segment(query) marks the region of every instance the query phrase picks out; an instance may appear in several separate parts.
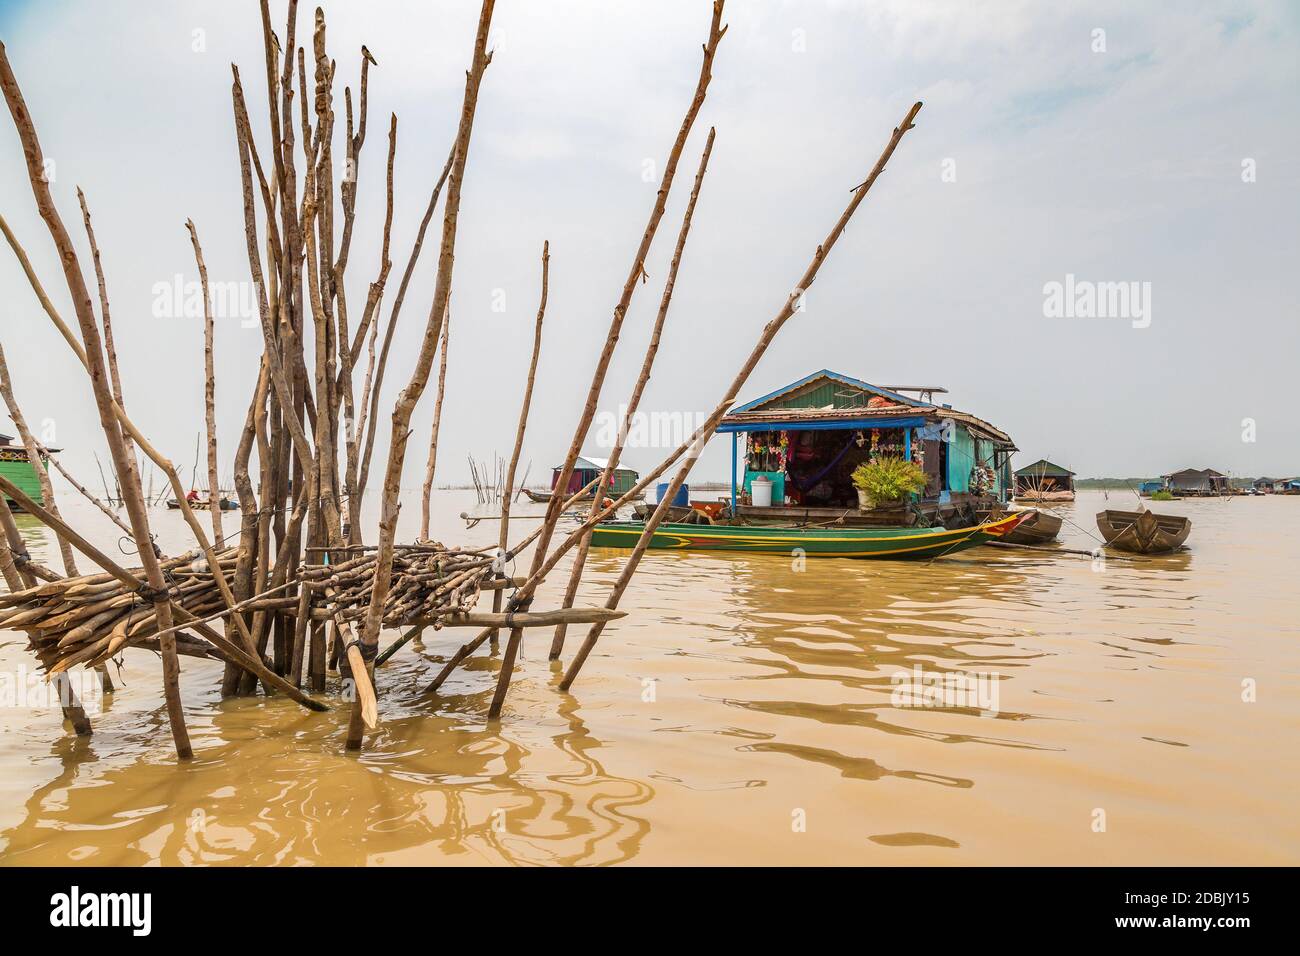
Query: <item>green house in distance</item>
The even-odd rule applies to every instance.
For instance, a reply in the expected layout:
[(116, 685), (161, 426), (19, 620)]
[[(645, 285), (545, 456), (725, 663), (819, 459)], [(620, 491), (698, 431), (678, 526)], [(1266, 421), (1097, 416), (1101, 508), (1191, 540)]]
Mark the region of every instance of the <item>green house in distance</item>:
[[(26, 495), (40, 504), (44, 504), (40, 483), (26, 450), (21, 444), (15, 444), (13, 436), (0, 433), (0, 474), (17, 486)], [(6, 494), (5, 503), (11, 508), (16, 508), (15, 503)], [(60, 449), (47, 449), (56, 452)]]
[(1015, 499), (1021, 501), (1075, 501), (1074, 472), (1045, 459), (1039, 460), (1015, 471)]

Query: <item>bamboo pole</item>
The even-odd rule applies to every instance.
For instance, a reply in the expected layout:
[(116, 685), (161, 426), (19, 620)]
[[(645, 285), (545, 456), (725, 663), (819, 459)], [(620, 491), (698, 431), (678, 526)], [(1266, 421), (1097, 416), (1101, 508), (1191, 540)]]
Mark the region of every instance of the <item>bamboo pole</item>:
[(201, 283), (204, 309), (204, 395), (209, 501), (215, 548), (224, 549), (224, 536), (222, 524), (221, 497), (219, 489), (217, 440), (215, 410), (214, 325), (209, 290), (208, 275), (196, 227), (191, 219), (187, 219), (185, 224), (191, 239)]
[[(882, 172), (905, 133), (914, 127), (914, 120), (922, 105), (916, 102), (893, 133), (867, 179), (853, 190), (851, 200), (825, 239), (817, 248), (806, 270), (775, 316), (767, 325), (727, 391), (728, 399), (717, 406), (707, 421), (704, 432), (705, 438), (714, 431), (730, 405), (730, 397), (738, 393), (770, 344), (787, 320), (795, 313), (801, 296), (810, 288), (827, 257), (871, 187)], [(683, 464), (669, 484), (666, 494), (658, 504), (618, 578), (606, 603), (608, 608), (616, 608), (652, 538), (655, 530), (666, 515), (672, 499), (685, 480), (694, 461), (694, 455)], [(604, 623), (593, 624), (560, 683), (560, 691), (567, 691), (573, 683), (603, 630)]]
[[(74, 246), (53, 201), (45, 174), (44, 157), (31, 119), (3, 46), (0, 42), (0, 86), (22, 142), (29, 180), (37, 206), (57, 249), (80, 326), (101, 424), (109, 444), (136, 540), (141, 543), (140, 553), (159, 620), (166, 626), (171, 624), (171, 605), (162, 595), (165, 585), (156, 557), (146, 543), (151, 540), (147, 513), (134, 457), (129, 451), (113, 410), (115, 403), (106, 385), (106, 370), (102, 343)], [(174, 638), (164, 638), (160, 643), (163, 661), (163, 680), (169, 720), (178, 757), (187, 760), (192, 752), (184, 720), (179, 688), (179, 667)]]
[[(601, 478), (600, 488), (606, 487), (617, 470), (632, 419), (637, 413), (656, 358), (664, 326), (673, 294), (677, 275), (688, 237), (694, 211), (713, 146), (716, 130), (710, 129), (683, 217), (661, 298), (655, 322), (639, 374), (626, 406), (625, 418)], [(582, 577), (592, 537), (588, 534), (582, 537), (579, 542), (562, 602), (563, 607), (573, 606)], [(567, 625), (561, 624), (556, 629), (548, 656), (549, 660), (558, 660), (563, 650)], [(591, 514), (598, 512), (601, 505), (600, 497), (596, 496), (592, 501)]]

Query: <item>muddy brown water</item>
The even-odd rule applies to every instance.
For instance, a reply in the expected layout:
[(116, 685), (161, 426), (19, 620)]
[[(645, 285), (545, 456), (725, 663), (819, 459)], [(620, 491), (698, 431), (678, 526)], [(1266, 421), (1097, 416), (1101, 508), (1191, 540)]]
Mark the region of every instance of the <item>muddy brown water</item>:
[[(545, 660), (550, 632), (530, 631), (501, 723), (485, 722), (499, 656), (480, 654), (432, 699), (416, 695), (469, 632), (445, 630), (401, 651), (380, 672), (381, 724), (358, 757), (344, 753), (345, 707), (315, 715), (282, 698), (219, 699), (220, 664), (182, 659), (182, 695), (196, 758), (179, 766), (171, 749), (156, 656), (132, 650), (88, 741), (62, 730), (58, 709), (29, 692), (35, 670), (21, 635), (0, 631), (0, 860), (6, 864), (967, 864), (1293, 864), (1300, 861), (1300, 828), (1295, 811), (1300, 731), (1300, 496), (1170, 502), (1156, 507), (1193, 518), (1189, 550), (1169, 557), (1123, 560), (980, 548), (927, 564), (652, 551), (623, 603), (630, 615), (610, 627), (569, 695), (558, 692), (559, 669)], [(1096, 510), (1132, 506), (1132, 495), (1091, 492), (1064, 508), (1063, 547), (1094, 548)], [(472, 492), (439, 492), (437, 537), (450, 542), (494, 543), (495, 523), (467, 530), (455, 515), (474, 505)], [(594, 551), (582, 599), (597, 603), (622, 566), (619, 551)], [(100, 544), (119, 554), (113, 526), (64, 494), (64, 510)], [(153, 513), (163, 548), (183, 551), (188, 539), (177, 513)], [(46, 533), (23, 518), (33, 555), (57, 567)], [(537, 607), (553, 606), (565, 579), (563, 566), (538, 596)], [(962, 688), (932, 684), (934, 674), (968, 674)]]

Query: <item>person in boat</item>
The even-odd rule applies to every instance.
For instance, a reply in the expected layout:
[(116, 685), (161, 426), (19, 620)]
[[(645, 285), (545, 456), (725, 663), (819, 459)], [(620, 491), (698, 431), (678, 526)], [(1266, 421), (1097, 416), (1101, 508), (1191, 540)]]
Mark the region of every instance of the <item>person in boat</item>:
[(188, 493), (186, 497), (186, 500), (191, 503), (195, 503), (199, 500), (199, 496), (197, 490), (192, 488)]

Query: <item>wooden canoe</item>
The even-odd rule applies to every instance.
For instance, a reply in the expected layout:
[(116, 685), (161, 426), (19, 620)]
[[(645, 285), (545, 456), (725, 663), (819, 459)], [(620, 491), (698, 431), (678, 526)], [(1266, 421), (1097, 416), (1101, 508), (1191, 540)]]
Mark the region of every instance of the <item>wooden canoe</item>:
[(1144, 554), (1166, 553), (1177, 549), (1183, 545), (1191, 530), (1190, 518), (1170, 515), (1159, 515), (1150, 511), (1135, 512), (1112, 510), (1104, 510), (1096, 515), (1097, 525), (1107, 545), (1128, 552)]
[[(210, 500), (206, 497), (190, 501), (189, 503), (192, 510), (210, 510)], [(228, 498), (222, 498), (220, 501), (220, 510), (225, 511), (238, 510), (239, 504), (235, 501)], [(167, 503), (168, 508), (175, 510), (179, 510), (181, 506), (177, 499), (169, 499)]]
[[(536, 503), (548, 503), (553, 496), (553, 492), (540, 492), (525, 488), (521, 490), (527, 498)], [(593, 496), (592, 494), (586, 494), (576, 500), (580, 503), (591, 503)], [(610, 493), (605, 496), (607, 500), (612, 501), (621, 496)], [(638, 500), (645, 497), (642, 493), (632, 500)]]
[[(940, 528), (860, 528), (808, 529), (750, 525), (729, 525), (662, 524), (653, 533), (649, 547), (656, 549), (741, 551), (790, 554), (797, 550), (809, 556), (869, 559), (931, 559), (960, 551), (1003, 537), (1025, 519), (1026, 512), (1018, 512), (974, 527), (952, 530)], [(646, 527), (643, 521), (601, 522), (592, 532), (591, 547), (633, 548)]]
[(1062, 525), (1062, 518), (1049, 512), (1031, 509), (1020, 513), (1026, 515), (1025, 519), (1010, 532), (1003, 536), (1003, 540), (1010, 543), (1035, 545), (1047, 543), (1055, 540)]

